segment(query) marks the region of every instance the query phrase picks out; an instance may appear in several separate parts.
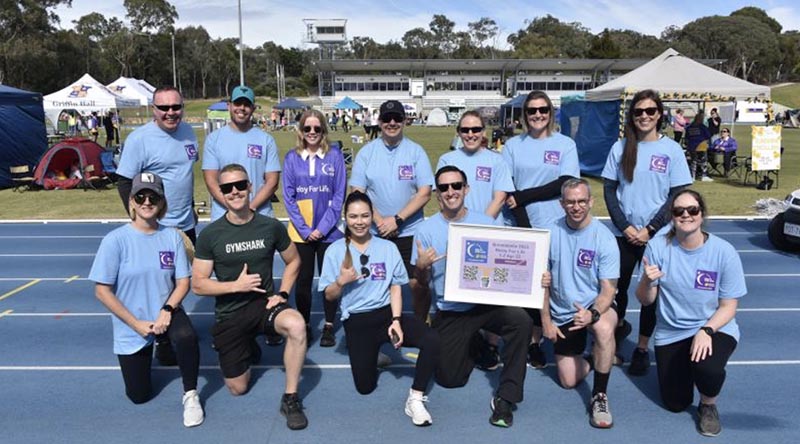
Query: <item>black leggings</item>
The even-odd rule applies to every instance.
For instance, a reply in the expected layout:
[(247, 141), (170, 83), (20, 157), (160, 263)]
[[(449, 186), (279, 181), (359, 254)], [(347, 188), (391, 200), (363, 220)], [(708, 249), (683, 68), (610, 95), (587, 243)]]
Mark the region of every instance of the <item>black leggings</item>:
[[(378, 372), (376, 364), (381, 345), (390, 341), (387, 331), (392, 321), (391, 307), (387, 306), (370, 312), (353, 314), (343, 322), (346, 338), (352, 374), (357, 391), (361, 394), (370, 394), (377, 386)], [(404, 314), (400, 322), (404, 334), (403, 345), (418, 348), (419, 352), (412, 389), (422, 392), (426, 391), (438, 363), (440, 350), (440, 341), (437, 333), (416, 317)]]
[(694, 386), (703, 395), (710, 397), (715, 397), (719, 395), (726, 377), (725, 367), (737, 344), (734, 338), (726, 334), (719, 332), (712, 336), (712, 354), (700, 362), (692, 362), (690, 358), (690, 351), (694, 336), (685, 339), (671, 344), (655, 347), (659, 387), (662, 400), (667, 409), (674, 412), (682, 411), (693, 404)]
[[(306, 324), (310, 324), (310, 317), (313, 291), (312, 287), (314, 274), (315, 258), (319, 274), (321, 272), (324, 254), (330, 243), (320, 242), (315, 242), (303, 243), (295, 242), (301, 261), (301, 265), (295, 289), (295, 297), (297, 309), (301, 314), (305, 320)], [(338, 301), (328, 301), (321, 292), (323, 302), (325, 317), (325, 322), (334, 323), (336, 313), (338, 306)]]
[[(628, 242), (625, 237), (617, 237), (617, 241), (620, 253), (620, 275), (618, 281), (616, 298), (615, 298), (618, 317), (620, 323), (624, 321), (629, 299), (628, 292), (634, 270), (641, 261), (645, 250), (645, 246), (637, 246)], [(651, 337), (655, 328), (656, 320), (656, 302), (647, 306), (641, 306), (639, 322), (639, 334), (646, 337)]]
[[(199, 348), (197, 336), (189, 318), (182, 308), (178, 306), (173, 313), (171, 322), (165, 334), (175, 348), (177, 360), (183, 383), (184, 392), (196, 389), (199, 370)], [(153, 354), (153, 345), (151, 344), (130, 355), (117, 355), (119, 361), (128, 398), (135, 404), (144, 403), (151, 399), (152, 392), (151, 369)]]

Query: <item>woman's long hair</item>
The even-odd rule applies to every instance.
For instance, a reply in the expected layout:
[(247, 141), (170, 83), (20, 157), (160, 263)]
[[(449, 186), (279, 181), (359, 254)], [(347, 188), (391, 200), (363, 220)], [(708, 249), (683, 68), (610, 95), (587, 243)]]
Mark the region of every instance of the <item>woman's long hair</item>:
[(321, 135), (319, 149), (323, 155), (327, 153), (329, 149), (328, 138), (328, 129), (326, 119), (323, 113), (315, 109), (310, 109), (303, 112), (299, 120), (296, 131), (297, 139), (296, 150), (298, 154), (306, 148), (306, 142), (304, 138), (303, 128), (307, 119), (311, 117), (316, 117), (320, 123), (321, 130)]
[(630, 104), (626, 118), (624, 130), (625, 142), (621, 162), (621, 168), (624, 178), (629, 182), (633, 182), (638, 152), (639, 135), (636, 127), (634, 123), (634, 114), (635, 106), (641, 101), (647, 99), (653, 100), (656, 104), (659, 117), (656, 125), (656, 129), (661, 128), (663, 117), (663, 104), (657, 92), (651, 89), (640, 91), (634, 95)]
[[(358, 202), (362, 202), (368, 205), (371, 214), (374, 214), (373, 206), (371, 200), (368, 195), (360, 191), (356, 190), (351, 192), (347, 197), (344, 204), (345, 222), (347, 211), (351, 204)], [(342, 264), (343, 268), (348, 269), (353, 266), (353, 259), (349, 249), (352, 234), (346, 223), (344, 235), (345, 237), (345, 256)]]

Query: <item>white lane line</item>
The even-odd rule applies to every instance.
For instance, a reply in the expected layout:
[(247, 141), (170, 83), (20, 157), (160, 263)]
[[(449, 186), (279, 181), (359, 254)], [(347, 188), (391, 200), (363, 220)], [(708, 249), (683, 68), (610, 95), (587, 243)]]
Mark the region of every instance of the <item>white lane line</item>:
[[(0, 371), (12, 372), (17, 371), (120, 371), (119, 366), (0, 366)], [(728, 361), (727, 365), (742, 366), (775, 366), (800, 365), (800, 360), (751, 360), (749, 361)], [(302, 368), (307, 369), (319, 369), (342, 370), (351, 368), (349, 364), (307, 364)], [(256, 365), (250, 367), (257, 369), (284, 369), (285, 367), (281, 365)], [(390, 365), (387, 368), (412, 368), (417, 365), (414, 363), (399, 363)], [(172, 371), (179, 371), (178, 366), (163, 367), (165, 366), (153, 366), (153, 370)], [(220, 368), (216, 365), (201, 365), (200, 370), (217, 370)], [(551, 367), (554, 364), (547, 364)]]

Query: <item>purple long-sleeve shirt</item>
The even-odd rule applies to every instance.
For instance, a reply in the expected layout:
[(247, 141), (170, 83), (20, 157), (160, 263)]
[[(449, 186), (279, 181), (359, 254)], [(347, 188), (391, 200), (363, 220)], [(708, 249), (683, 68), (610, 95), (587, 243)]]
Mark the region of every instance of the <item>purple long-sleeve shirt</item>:
[(715, 140), (712, 149), (716, 151), (725, 152), (734, 152), (738, 150), (738, 145), (735, 139), (730, 136), (726, 141), (721, 138)]
[[(336, 148), (329, 150), (321, 159), (317, 154), (299, 153), (295, 150), (289, 151), (285, 156), (283, 170), (283, 195), (290, 222), (289, 231), (293, 241), (303, 242), (315, 228), (324, 235), (322, 242), (333, 242), (343, 237), (343, 233), (336, 228), (341, 216), (346, 189), (346, 170), (342, 153)], [(299, 235), (299, 239), (293, 237), (293, 227)], [(312, 157), (314, 165), (310, 168)], [(305, 221), (310, 220), (310, 224)]]

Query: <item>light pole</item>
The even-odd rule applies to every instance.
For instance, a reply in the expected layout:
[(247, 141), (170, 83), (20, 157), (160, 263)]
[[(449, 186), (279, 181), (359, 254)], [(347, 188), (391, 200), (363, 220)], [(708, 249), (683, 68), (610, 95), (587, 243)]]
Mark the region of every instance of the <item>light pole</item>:
[(176, 65), (175, 42), (175, 34), (174, 29), (171, 35), (171, 42), (172, 60), (173, 82), (173, 87), (177, 87), (177, 78)]
[(240, 81), (240, 85), (244, 86), (245, 82), (244, 81), (243, 54), (242, 26), (241, 0), (238, 0), (238, 13), (239, 35), (239, 53)]

